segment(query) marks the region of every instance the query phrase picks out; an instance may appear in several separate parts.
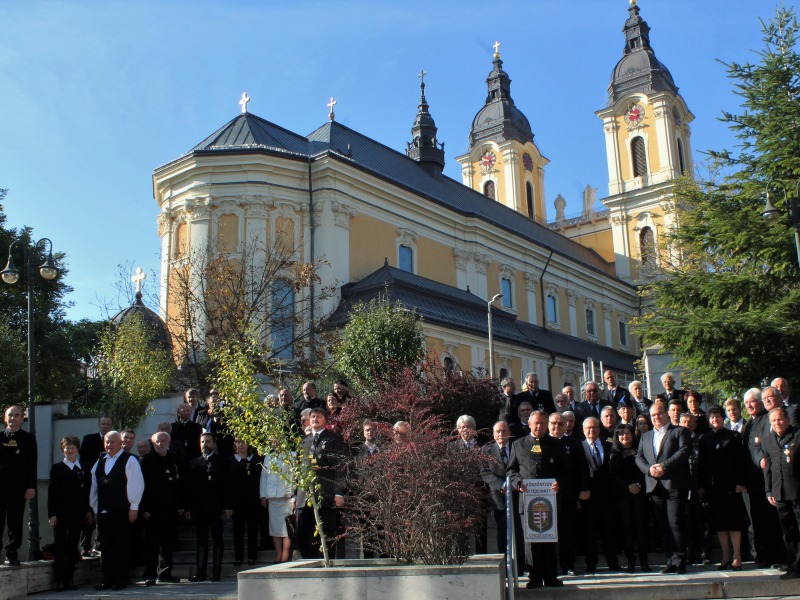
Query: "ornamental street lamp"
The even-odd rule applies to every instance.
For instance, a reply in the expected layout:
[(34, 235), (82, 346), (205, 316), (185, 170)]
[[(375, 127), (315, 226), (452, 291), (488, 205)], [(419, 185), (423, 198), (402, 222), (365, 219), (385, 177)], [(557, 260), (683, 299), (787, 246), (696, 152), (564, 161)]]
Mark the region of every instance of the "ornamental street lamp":
[(798, 206), (798, 197), (800, 197), (800, 180), (796, 183), (795, 196), (789, 199), (786, 186), (782, 183), (778, 181), (771, 181), (767, 183), (766, 190), (765, 207), (761, 214), (765, 221), (772, 223), (778, 221), (781, 215), (781, 210), (775, 207), (771, 200), (769, 192), (771, 185), (779, 185), (783, 191), (787, 210), (794, 228), (796, 249), (798, 258), (798, 264), (800, 267), (800, 209)]
[(496, 294), (492, 299), (487, 302), (488, 328), (489, 350), (489, 376), (492, 380), (494, 377), (494, 350), (493, 339), (492, 316), (492, 304), (497, 300), (504, 296), (501, 294)]
[[(33, 321), (34, 309), (33, 294), (34, 272), (33, 261), (35, 260), (37, 248), (45, 241), (49, 246), (48, 255), (46, 261), (36, 269), (41, 277), (46, 280), (52, 280), (59, 274), (53, 258), (51, 240), (44, 238), (28, 247), (24, 247), (24, 265), (27, 288), (28, 382), (28, 415), (30, 432), (35, 438), (36, 434), (35, 419), (35, 346)], [(38, 505), (38, 493), (29, 502), (30, 519), (29, 524), (29, 560), (39, 560), (40, 548)], [(21, 274), (14, 263), (12, 253), (14, 247), (20, 240), (13, 242), (9, 248), (8, 262), (4, 270), (0, 272), (0, 276), (6, 284), (13, 285), (17, 283)]]

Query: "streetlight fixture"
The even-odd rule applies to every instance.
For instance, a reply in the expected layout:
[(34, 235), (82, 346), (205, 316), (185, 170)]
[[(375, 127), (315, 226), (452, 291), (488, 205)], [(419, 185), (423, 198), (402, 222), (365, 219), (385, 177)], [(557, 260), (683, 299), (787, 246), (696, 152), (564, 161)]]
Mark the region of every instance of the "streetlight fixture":
[[(35, 368), (35, 345), (33, 319), (34, 313), (33, 291), (34, 273), (33, 261), (35, 260), (37, 248), (45, 241), (49, 246), (47, 260), (36, 269), (41, 277), (46, 280), (53, 280), (59, 273), (53, 258), (51, 239), (43, 238), (24, 248), (24, 266), (27, 283), (27, 288), (28, 384), (28, 411), (29, 431), (36, 438), (35, 403), (35, 391), (36, 387)], [(38, 489), (37, 494), (29, 502), (29, 560), (38, 560), (40, 553), (39, 520), (38, 509)], [(21, 275), (13, 260), (12, 250), (19, 240), (15, 240), (10, 246), (7, 265), (4, 270), (0, 272), (0, 277), (6, 284), (13, 285), (17, 283)]]
[(492, 304), (497, 300), (504, 296), (501, 294), (496, 294), (487, 303), (488, 332), (489, 344), (489, 376), (492, 380), (494, 377), (494, 351), (493, 338), (492, 315)]
[(786, 186), (782, 183), (778, 181), (769, 181), (766, 186), (766, 190), (765, 207), (761, 214), (762, 218), (769, 223), (777, 222), (781, 216), (781, 210), (775, 207), (770, 197), (769, 191), (771, 185), (779, 185), (783, 191), (787, 209), (794, 229), (796, 249), (798, 258), (798, 264), (800, 267), (800, 208), (798, 205), (798, 197), (800, 197), (800, 180), (796, 183), (795, 196), (789, 199)]

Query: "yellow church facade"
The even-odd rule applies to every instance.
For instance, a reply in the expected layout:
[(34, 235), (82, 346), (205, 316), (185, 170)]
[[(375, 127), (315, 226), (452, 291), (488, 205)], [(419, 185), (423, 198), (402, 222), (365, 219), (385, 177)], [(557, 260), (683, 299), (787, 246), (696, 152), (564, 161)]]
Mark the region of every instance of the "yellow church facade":
[[(633, 378), (642, 347), (628, 325), (641, 306), (636, 286), (648, 275), (642, 264), (659, 259), (651, 249), (673, 218), (670, 191), (675, 177), (691, 172), (690, 113), (666, 69), (656, 59), (649, 45), (649, 30), (634, 3), (625, 26), (626, 52), (612, 75), (608, 106), (597, 113), (606, 137), (610, 189), (603, 212), (588, 208), (580, 219), (565, 220), (557, 198), (555, 220), (547, 221), (545, 176), (549, 161), (535, 144), (528, 120), (516, 106), (497, 45), (487, 80), (487, 100), (472, 122), (469, 151), (455, 159), (461, 164), (462, 182), (443, 176), (444, 154), (422, 85), (418, 114), (411, 129), (412, 140), (402, 153), (340, 124), (333, 119), (309, 135), (298, 135), (245, 110), (184, 155), (154, 170), (153, 192), (161, 211), (157, 222), (161, 239), (161, 311), (169, 324), (177, 309), (172, 301), (177, 273), (195, 277), (191, 257), (200, 255), (237, 257), (249, 242), (271, 243), (279, 237), (296, 250), (300, 262), (324, 257), (329, 265), (319, 275), (336, 293), (315, 303), (314, 313), (341, 327), (354, 303), (386, 293), (422, 314), (429, 348), (437, 351), (444, 362), (466, 370), (489, 368), (487, 314), (491, 298), (502, 295), (493, 305), (494, 371), (520, 379), (530, 370), (538, 373), (545, 387), (558, 390), (566, 383), (580, 385), (587, 359), (602, 364), (619, 372), (624, 382)], [(202, 319), (196, 336), (203, 338)]]

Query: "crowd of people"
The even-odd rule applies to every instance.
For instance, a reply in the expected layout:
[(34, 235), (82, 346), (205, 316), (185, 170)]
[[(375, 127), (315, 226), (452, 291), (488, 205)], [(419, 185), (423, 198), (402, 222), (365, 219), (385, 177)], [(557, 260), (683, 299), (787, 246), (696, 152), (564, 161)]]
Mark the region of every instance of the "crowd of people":
[[(558, 544), (531, 543), (519, 572), (530, 570), (529, 588), (562, 585), (558, 574), (576, 574), (576, 554), (582, 549), (587, 574), (598, 570), (598, 546), (610, 571), (621, 570), (619, 555), (625, 555), (627, 571), (650, 570), (649, 554), (658, 547), (667, 557), (661, 573), (685, 573), (688, 563), (711, 564), (712, 536), (715, 532), (722, 551), (718, 569), (740, 570), (746, 553), (760, 567), (783, 568), (782, 579), (800, 578), (800, 456), (800, 402), (792, 397), (787, 380), (777, 377), (768, 387), (748, 389), (743, 398), (748, 417), (744, 419), (740, 402), (732, 398), (702, 411), (703, 398), (697, 391), (674, 389), (675, 378), (668, 372), (662, 378), (663, 391), (651, 400), (645, 396), (643, 383), (634, 380), (627, 388), (617, 385), (616, 373), (604, 372), (604, 387), (590, 381), (584, 385), (584, 398), (580, 401), (570, 385), (554, 397), (540, 388), (537, 376), (528, 373), (524, 392), (517, 393), (513, 378), (502, 379), (503, 401), (493, 432), (494, 441), (483, 448), (490, 456), (502, 458), (505, 469), (487, 466), (481, 475), (491, 490), (496, 523), (502, 528), (507, 475), (515, 492), (525, 492), (524, 479), (555, 479), (558, 510)], [(517, 548), (523, 548), (521, 525), (518, 521)]]
[[(733, 398), (705, 410), (699, 393), (676, 389), (670, 372), (662, 376), (663, 391), (651, 400), (638, 380), (623, 388), (612, 371), (604, 372), (604, 385), (585, 383), (582, 400), (571, 385), (554, 396), (540, 387), (537, 375), (530, 372), (520, 393), (511, 377), (501, 380), (502, 400), (490, 442), (483, 443), (474, 419), (466, 414), (457, 420), (453, 444), (487, 456), (479, 476), (487, 490), (488, 526), (497, 527), (497, 552), (505, 552), (507, 480), (511, 485), (520, 573), (530, 572), (529, 588), (563, 585), (558, 576), (577, 574), (577, 557), (583, 555), (587, 574), (597, 572), (600, 553), (610, 571), (621, 571), (620, 555), (628, 571), (650, 571), (650, 556), (658, 549), (666, 555), (662, 573), (684, 573), (689, 563), (712, 564), (712, 534), (716, 533), (721, 551), (718, 569), (740, 570), (748, 555), (759, 567), (778, 566), (785, 569), (782, 579), (800, 578), (800, 403), (791, 396), (788, 381), (779, 377), (768, 387), (747, 390), (742, 404)], [(98, 590), (127, 588), (134, 565), (142, 564), (145, 585), (175, 581), (172, 556), (180, 527), (193, 527), (196, 535), (196, 569), (190, 581), (220, 580), (223, 560), (223, 519), (233, 520), (234, 565), (254, 564), (264, 539), (271, 537), (278, 563), (291, 560), (293, 548), (304, 558), (318, 558), (321, 548), (315, 517), (303, 491), (286, 482), (292, 456), (259, 456), (244, 442), (228, 433), (213, 389), (203, 405), (197, 388), (188, 389), (173, 422), (159, 423), (157, 432), (137, 442), (133, 430), (116, 431), (110, 417), (98, 418), (98, 431), (81, 439), (69, 435), (60, 440), (64, 459), (51, 468), (47, 511), (54, 534), (54, 566), (57, 589), (75, 589), (73, 574), (78, 556), (101, 556), (103, 578)], [(295, 400), (287, 388), (267, 401), (293, 413), (306, 455), (322, 474), (318, 508), (331, 555), (343, 557), (344, 544), (338, 544), (346, 499), (339, 463), (345, 455), (357, 462), (379, 451), (373, 423), (364, 424), (362, 440), (348, 448), (336, 425), (339, 411), (351, 399), (346, 384), (338, 380), (323, 401), (310, 380)], [(0, 437), (0, 479), (7, 483), (0, 492), (0, 515), (8, 527), (5, 564), (18, 566), (24, 506), (36, 490), (36, 442), (23, 428), (23, 409), (14, 405), (5, 411), (6, 428)], [(519, 495), (528, 479), (552, 479), (557, 501), (558, 543), (523, 543)], [(476, 539), (475, 552), (487, 552), (488, 529)], [(411, 425), (401, 421), (393, 426), (399, 440)]]

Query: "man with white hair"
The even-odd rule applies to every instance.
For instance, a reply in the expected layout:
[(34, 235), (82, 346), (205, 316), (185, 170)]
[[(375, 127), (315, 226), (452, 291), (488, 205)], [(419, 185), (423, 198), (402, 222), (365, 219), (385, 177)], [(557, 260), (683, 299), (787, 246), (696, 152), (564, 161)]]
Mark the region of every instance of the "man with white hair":
[(683, 401), (683, 397), (685, 393), (685, 390), (675, 388), (675, 376), (670, 372), (665, 372), (661, 378), (661, 382), (664, 389), (664, 392), (658, 394), (657, 396), (664, 399), (668, 404), (670, 400), (677, 399)]
[(183, 485), (185, 476), (182, 459), (174, 452), (170, 450), (170, 435), (165, 432), (156, 432), (150, 438), (154, 450), (142, 458), (141, 465), (145, 488), (140, 507), (141, 516), (144, 521), (144, 557), (145, 568), (144, 577), (146, 585), (151, 586), (157, 582), (176, 582), (180, 579), (171, 575), (173, 546), (176, 538), (178, 518), (183, 512), (180, 502), (183, 497)]
[(478, 444), (476, 428), (476, 423), (473, 417), (469, 415), (462, 415), (457, 419), (456, 428), (459, 438), (456, 442), (459, 447), (466, 449), (478, 448)]
[(106, 454), (100, 457), (92, 469), (90, 503), (96, 516), (102, 551), (102, 566), (103, 582), (95, 587), (99, 590), (111, 589), (116, 590), (126, 589), (128, 582), (130, 535), (130, 525), (137, 520), (139, 506), (144, 490), (144, 482), (139, 463), (131, 454), (122, 449), (122, 438), (119, 432), (112, 430), (106, 434), (104, 439)]

